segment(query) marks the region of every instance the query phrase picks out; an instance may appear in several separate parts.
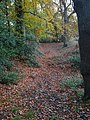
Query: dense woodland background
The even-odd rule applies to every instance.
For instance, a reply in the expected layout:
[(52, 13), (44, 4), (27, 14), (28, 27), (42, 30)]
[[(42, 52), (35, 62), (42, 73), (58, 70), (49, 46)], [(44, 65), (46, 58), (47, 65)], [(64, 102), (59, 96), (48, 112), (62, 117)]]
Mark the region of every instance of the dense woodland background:
[(83, 81), (79, 71), (80, 67), (80, 58), (78, 44), (78, 37), (79, 39), (78, 28), (77, 17), (74, 10), (74, 3), (70, 0), (0, 0), (0, 120), (90, 120), (90, 108), (89, 103), (83, 103), (81, 99), (83, 92), (82, 85)]
[[(68, 42), (71, 38), (72, 37), (76, 37), (78, 36), (77, 27), (77, 21), (75, 13), (73, 16), (74, 11), (73, 9), (73, 5), (72, 1), (67, 1), (59, 0), (61, 1), (43, 0), (17, 0), (6, 0), (0, 2), (0, 50), (0, 75), (1, 73), (0, 78), (1, 78), (0, 82), (4, 83), (9, 81), (9, 76), (11, 80), (12, 78), (17, 76), (17, 74), (13, 72), (9, 72), (12, 67), (12, 60), (18, 58), (18, 59), (22, 59), (30, 65), (28, 66), (38, 66), (38, 64), (35, 60), (35, 54), (39, 53), (38, 52), (37, 48), (39, 44), (39, 42), (64, 42), (64, 46), (67, 46)], [(10, 81), (14, 82), (13, 80)], [(4, 79), (8, 79), (8, 80), (6, 80)]]

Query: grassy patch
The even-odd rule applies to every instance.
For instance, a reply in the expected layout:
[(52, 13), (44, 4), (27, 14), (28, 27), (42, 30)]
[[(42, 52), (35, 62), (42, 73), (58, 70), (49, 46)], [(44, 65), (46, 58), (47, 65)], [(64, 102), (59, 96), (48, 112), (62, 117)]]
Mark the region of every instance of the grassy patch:
[(29, 120), (35, 120), (35, 114), (32, 110), (29, 112), (25, 113), (25, 118)]
[(57, 115), (53, 115), (51, 118), (51, 120), (58, 120), (58, 116)]
[(17, 116), (12, 119), (13, 120), (21, 120), (21, 117), (19, 116)]
[(70, 62), (72, 67), (76, 69), (79, 69), (80, 67), (80, 56), (78, 55), (79, 56), (74, 56), (69, 59)]
[(1, 77), (0, 83), (7, 84), (7, 85), (12, 84), (17, 84), (17, 80), (19, 80), (18, 75), (18, 73), (12, 72), (8, 72), (10, 73), (6, 73), (4, 76), (4, 73)]
[(80, 54), (78, 48), (76, 51), (72, 52), (72, 56), (69, 58), (69, 62), (70, 62), (72, 67), (76, 69), (79, 69), (80, 67), (80, 61), (81, 63), (80, 58)]
[(82, 84), (83, 80), (79, 78), (73, 78), (71, 79), (63, 80), (62, 85), (64, 87), (68, 87), (74, 90), (75, 89), (77, 89), (79, 85), (80, 86)]

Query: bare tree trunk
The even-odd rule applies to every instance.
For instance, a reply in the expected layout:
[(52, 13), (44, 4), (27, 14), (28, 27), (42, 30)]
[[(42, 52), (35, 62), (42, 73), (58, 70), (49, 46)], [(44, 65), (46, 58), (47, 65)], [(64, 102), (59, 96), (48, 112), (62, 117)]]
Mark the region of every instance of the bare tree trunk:
[(10, 24), (8, 11), (7, 0), (5, 0), (5, 9), (6, 13), (5, 11), (7, 22), (7, 27), (9, 35), (10, 37)]
[(66, 28), (64, 28), (64, 32), (63, 37), (64, 35), (63, 40), (63, 47), (67, 47), (68, 46), (67, 41), (67, 34), (66, 30), (67, 32)]
[(24, 30), (23, 23), (23, 19), (24, 15), (22, 3), (24, 1), (20, 0), (15, 0), (15, 5), (16, 19), (16, 34), (20, 37), (24, 35)]
[(51, 22), (54, 28), (55, 32), (56, 42), (58, 39), (58, 28), (55, 22)]
[(63, 15), (64, 21), (64, 34), (65, 38), (64, 36), (65, 39), (63, 41), (64, 45), (63, 43), (63, 47), (67, 47), (68, 46), (67, 42), (68, 40), (68, 39), (67, 35), (68, 37), (67, 32), (67, 28), (66, 27), (69, 22), (67, 12), (68, 10), (66, 9), (68, 9), (66, 5), (66, 2), (64, 1), (62, 1), (62, 3), (64, 7), (64, 11)]
[(75, 11), (77, 14), (78, 20), (79, 36), (79, 44), (80, 48), (81, 64), (81, 74), (83, 75), (84, 81), (84, 100), (90, 99), (90, 0), (73, 0), (74, 2), (74, 7)]

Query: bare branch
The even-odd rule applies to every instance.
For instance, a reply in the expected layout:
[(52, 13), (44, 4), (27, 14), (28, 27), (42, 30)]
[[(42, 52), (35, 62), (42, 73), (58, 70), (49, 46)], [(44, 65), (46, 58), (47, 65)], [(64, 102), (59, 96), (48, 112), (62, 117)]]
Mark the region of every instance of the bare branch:
[(68, 8), (71, 4), (71, 3), (66, 7)]
[(73, 10), (68, 17), (68, 19), (76, 12)]
[(3, 0), (0, 0), (1, 3)]

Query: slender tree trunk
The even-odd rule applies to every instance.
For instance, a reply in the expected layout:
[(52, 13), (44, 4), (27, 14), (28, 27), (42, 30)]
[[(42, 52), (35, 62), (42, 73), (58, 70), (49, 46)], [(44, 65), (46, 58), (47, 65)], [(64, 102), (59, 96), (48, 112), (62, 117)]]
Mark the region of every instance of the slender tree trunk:
[(81, 64), (81, 74), (83, 75), (84, 81), (84, 100), (90, 99), (90, 0), (73, 0), (74, 2), (74, 8), (77, 14), (78, 20), (79, 36), (79, 44), (80, 48)]
[(61, 2), (63, 3), (64, 9), (63, 17), (64, 19), (64, 34), (65, 38), (64, 36), (65, 39), (63, 41), (64, 45), (63, 43), (63, 47), (67, 47), (68, 46), (67, 41), (68, 41), (67, 28), (66, 27), (69, 22), (68, 19), (67, 9), (68, 9), (66, 5), (66, 2), (65, 1)]
[(64, 33), (63, 37), (64, 35), (63, 40), (63, 47), (67, 47), (68, 46), (67, 41), (67, 31), (65, 27), (64, 29)]
[(7, 0), (5, 0), (5, 7), (6, 15), (7, 23), (7, 27), (9, 35), (10, 37), (10, 24), (8, 11)]
[(58, 39), (58, 29), (56, 24), (55, 23), (54, 21), (53, 24), (55, 32), (56, 42)]
[(24, 35), (23, 21), (24, 15), (22, 3), (23, 3), (23, 0), (15, 0), (15, 5), (16, 19), (16, 34), (20, 37)]

